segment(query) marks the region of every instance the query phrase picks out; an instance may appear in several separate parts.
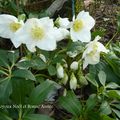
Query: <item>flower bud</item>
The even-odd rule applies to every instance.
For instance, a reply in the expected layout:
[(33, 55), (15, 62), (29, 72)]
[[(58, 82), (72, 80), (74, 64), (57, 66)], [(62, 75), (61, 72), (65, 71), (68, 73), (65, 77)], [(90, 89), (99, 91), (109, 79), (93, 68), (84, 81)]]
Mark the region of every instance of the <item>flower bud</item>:
[(46, 57), (42, 54), (39, 55), (39, 56), (43, 61), (44, 62), (46, 63), (47, 62)]
[(64, 79), (63, 77), (62, 82), (65, 86), (66, 85), (68, 80), (68, 76), (67, 73), (64, 73)]
[(75, 90), (77, 86), (77, 80), (73, 72), (70, 78), (70, 89), (71, 89)]
[(69, 22), (68, 18), (64, 18), (58, 17), (55, 22), (58, 27), (64, 28), (68, 29), (66, 28), (70, 28), (70, 20)]
[(61, 79), (62, 78), (64, 77), (64, 71), (63, 66), (59, 63), (57, 63), (57, 77)]
[(88, 85), (88, 81), (86, 79), (82, 74), (80, 77), (79, 75), (79, 81), (80, 85), (84, 86), (82, 85)]
[(71, 69), (74, 70), (78, 70), (78, 63), (79, 62), (76, 61), (72, 62), (72, 64), (70, 66)]

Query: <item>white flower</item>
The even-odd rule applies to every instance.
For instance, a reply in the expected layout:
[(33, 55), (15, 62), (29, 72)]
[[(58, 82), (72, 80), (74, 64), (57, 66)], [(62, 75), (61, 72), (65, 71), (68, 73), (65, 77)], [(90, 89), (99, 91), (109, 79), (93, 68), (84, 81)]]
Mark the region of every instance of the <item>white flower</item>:
[(63, 66), (59, 63), (57, 63), (57, 77), (61, 79), (62, 78), (64, 78), (64, 71)]
[(104, 47), (104, 45), (97, 41), (101, 38), (98, 36), (97, 36), (94, 41), (92, 41), (86, 45), (86, 49), (83, 54), (82, 58), (84, 59), (83, 68), (84, 70), (86, 68), (88, 64), (95, 64), (99, 63), (100, 59), (100, 52), (104, 52), (107, 53), (110, 51), (108, 50)]
[(71, 69), (74, 70), (78, 70), (78, 63), (79, 62), (76, 61), (72, 62), (72, 64), (70, 66)]
[(55, 22), (59, 27), (68, 29), (69, 27), (70, 29), (70, 20), (69, 22), (68, 18), (64, 18), (58, 17)]
[(70, 77), (70, 89), (76, 90), (75, 89), (77, 88), (77, 80), (73, 72)]
[(91, 39), (91, 34), (90, 30), (92, 29), (95, 24), (95, 19), (94, 21), (93, 17), (90, 16), (88, 12), (82, 11), (76, 16), (78, 17), (74, 20), (73, 21), (72, 26), (70, 30), (70, 32), (71, 38), (74, 42), (80, 40), (78, 41), (85, 42), (89, 42)]
[(34, 52), (36, 51), (36, 48), (34, 47), (37, 47), (43, 50), (50, 51), (55, 50), (56, 48), (56, 44), (57, 40), (55, 36), (57, 36), (58, 32), (56, 32), (56, 29), (54, 27), (53, 20), (48, 17), (45, 17), (40, 19), (34, 18), (28, 19), (25, 24), (20, 30), (16, 32), (15, 37), (14, 36), (13, 40), (20, 41), (22, 40), (22, 43), (26, 44), (27, 47), (29, 51)]
[(23, 21), (18, 21), (18, 19), (14, 16), (6, 14), (2, 14), (1, 16), (0, 14), (0, 37), (7, 38), (12, 40), (12, 41), (16, 48), (17, 45), (17, 47), (20, 46), (21, 42), (18, 43), (15, 39), (15, 41), (10, 38), (12, 38), (14, 36), (15, 32), (19, 30), (23, 25), (24, 24)]
[(57, 41), (60, 41), (69, 37), (70, 34), (68, 30), (63, 28), (55, 28), (55, 33), (56, 33), (54, 37), (55, 37)]

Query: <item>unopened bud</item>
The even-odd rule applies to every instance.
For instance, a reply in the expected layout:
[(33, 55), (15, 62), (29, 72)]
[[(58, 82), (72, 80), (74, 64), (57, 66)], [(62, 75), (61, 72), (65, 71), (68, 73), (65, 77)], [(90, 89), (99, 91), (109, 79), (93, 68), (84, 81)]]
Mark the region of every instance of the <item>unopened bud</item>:
[(64, 77), (64, 71), (63, 66), (59, 63), (57, 63), (57, 77), (61, 79), (62, 78)]
[(71, 69), (74, 70), (78, 70), (78, 62), (76, 61), (74, 61), (70, 66)]
[(66, 85), (68, 80), (68, 76), (67, 73), (64, 73), (64, 79), (63, 77), (62, 82), (65, 86)]
[(71, 89), (75, 90), (77, 86), (77, 80), (73, 72), (70, 78), (70, 89)]

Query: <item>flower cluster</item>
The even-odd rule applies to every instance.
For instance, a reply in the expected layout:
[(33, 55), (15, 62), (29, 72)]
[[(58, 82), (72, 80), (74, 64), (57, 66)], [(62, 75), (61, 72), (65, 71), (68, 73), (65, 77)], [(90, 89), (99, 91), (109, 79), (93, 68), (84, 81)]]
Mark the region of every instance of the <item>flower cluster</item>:
[[(72, 22), (67, 19), (69, 18), (64, 18), (58, 17), (55, 22), (51, 19), (48, 17), (44, 17), (39, 19), (37, 18), (31, 18), (26, 20), (26, 22), (25, 22), (22, 20), (17, 19), (15, 16), (4, 14), (0, 15), (0, 37), (6, 38), (10, 39), (16, 48), (18, 48), (21, 44), (25, 44), (29, 51), (34, 52), (36, 51), (36, 47), (40, 48), (41, 50), (52, 51), (56, 49), (57, 47), (57, 42), (67, 38), (69, 37), (74, 42), (79, 41), (84, 42), (89, 44), (86, 45), (86, 49), (84, 52), (82, 57), (84, 60), (83, 66), (84, 70), (86, 68), (88, 64), (96, 64), (99, 62), (100, 56), (100, 52), (104, 52), (107, 53), (108, 51), (102, 44), (98, 42), (99, 37), (95, 38), (95, 40), (93, 41), (91, 41), (91, 30), (94, 26), (95, 25), (95, 21), (93, 17), (88, 14), (90, 13), (83, 11), (82, 11), (77, 15), (76, 19), (74, 15)], [(71, 65), (72, 70), (73, 69), (73, 65)], [(61, 76), (60, 74), (59, 78)]]

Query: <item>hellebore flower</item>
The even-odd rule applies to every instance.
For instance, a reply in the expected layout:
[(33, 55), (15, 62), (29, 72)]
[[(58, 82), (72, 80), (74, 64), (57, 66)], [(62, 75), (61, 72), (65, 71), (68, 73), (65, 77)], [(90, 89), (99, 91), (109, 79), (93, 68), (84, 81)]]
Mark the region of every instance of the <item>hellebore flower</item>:
[[(20, 30), (16, 32), (15, 37), (14, 36), (13, 40), (21, 41), (22, 39), (22, 43), (26, 44), (27, 47), (29, 51), (34, 52), (36, 51), (36, 48), (34, 47), (37, 47), (43, 50), (50, 51), (55, 50), (57, 45), (56, 44), (57, 41), (60, 41), (61, 37), (59, 37), (59, 35), (61, 35), (62, 34), (58, 34), (58, 31), (54, 26), (53, 21), (53, 20), (48, 17), (45, 17), (40, 19), (34, 18), (28, 19), (25, 24)], [(56, 36), (58, 35), (58, 37), (59, 38), (54, 37)]]
[(21, 42), (17, 42), (16, 40), (12, 40), (12, 38), (14, 35), (23, 25), (24, 24), (22, 20), (20, 21), (14, 16), (6, 14), (2, 14), (1, 16), (0, 14), (0, 37), (7, 38), (7, 39), (11, 39), (11, 40), (15, 46), (16, 47), (20, 46)]
[(73, 19), (73, 21), (72, 25), (70, 29), (70, 34), (71, 38), (73, 41), (74, 42), (78, 41), (85, 42), (89, 42), (91, 39), (91, 34), (90, 30), (92, 29), (95, 24), (95, 21), (92, 16), (90, 16), (88, 12), (82, 11), (77, 15), (76, 19)]
[(84, 59), (83, 68), (84, 70), (86, 68), (88, 64), (94, 64), (92, 65), (99, 63), (100, 59), (100, 53), (102, 52), (107, 53), (110, 51), (106, 49), (102, 43), (98, 42), (98, 40), (102, 37), (97, 36), (95, 39), (95, 40), (92, 41), (86, 45), (86, 49), (83, 54), (82, 58)]

